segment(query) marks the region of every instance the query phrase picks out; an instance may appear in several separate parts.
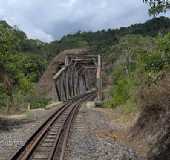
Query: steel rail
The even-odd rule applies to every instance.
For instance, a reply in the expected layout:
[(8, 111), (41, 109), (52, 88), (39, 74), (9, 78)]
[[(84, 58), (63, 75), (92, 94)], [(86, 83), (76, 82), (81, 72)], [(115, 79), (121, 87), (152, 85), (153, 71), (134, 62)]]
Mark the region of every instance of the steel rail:
[[(62, 160), (64, 156), (65, 147), (67, 142), (68, 137), (71, 126), (72, 123), (77, 111), (78, 111), (79, 107), (81, 103), (82, 102), (91, 96), (92, 93), (94, 93), (94, 91), (91, 92), (87, 93), (86, 94), (75, 98), (69, 101), (69, 102), (58, 109), (57, 109), (55, 113), (46, 120), (42, 125), (30, 138), (21, 149), (19, 149), (17, 153), (16, 152), (14, 156), (12, 156), (11, 160), (29, 160), (34, 155), (35, 151), (38, 147), (44, 141), (45, 143), (45, 137), (47, 137), (48, 133), (49, 133), (53, 126), (60, 124), (61, 123), (57, 122), (62, 120), (63, 122), (60, 127), (55, 136), (52, 148), (48, 156), (48, 158), (44, 158), (44, 160), (46, 159), (51, 160)], [(62, 118), (64, 118), (64, 122), (63, 120)], [(66, 118), (65, 116), (66, 114)]]

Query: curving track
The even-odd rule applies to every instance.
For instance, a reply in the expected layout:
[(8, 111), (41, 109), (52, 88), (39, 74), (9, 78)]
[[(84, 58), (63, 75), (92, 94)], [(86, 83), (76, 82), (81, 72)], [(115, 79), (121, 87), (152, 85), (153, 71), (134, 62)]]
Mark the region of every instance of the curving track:
[(63, 160), (64, 156), (64, 153), (67, 142), (68, 136), (69, 138), (69, 133), (73, 120), (79, 109), (82, 102), (88, 99), (93, 99), (95, 96), (94, 92), (89, 92), (85, 94), (85, 95), (77, 97), (71, 100), (58, 109), (32, 136), (25, 144), (11, 159), (12, 160)]

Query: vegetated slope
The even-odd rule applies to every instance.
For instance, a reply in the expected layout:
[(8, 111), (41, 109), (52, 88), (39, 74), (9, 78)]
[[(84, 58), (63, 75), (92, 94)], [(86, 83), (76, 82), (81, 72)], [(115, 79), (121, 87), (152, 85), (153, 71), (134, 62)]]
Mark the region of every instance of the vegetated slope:
[(135, 137), (135, 139), (142, 138), (140, 137), (145, 137), (151, 145), (151, 149), (148, 153), (148, 159), (151, 160), (169, 160), (170, 156), (170, 72), (166, 73), (163, 73), (163, 74), (161, 79), (157, 81), (157, 84), (150, 86), (151, 87), (146, 86), (140, 89), (139, 96), (140, 102), (140, 106), (142, 110), (141, 114), (132, 130), (132, 131), (131, 135)]
[(0, 109), (4, 110), (6, 106), (8, 111), (12, 106), (17, 106), (19, 109), (24, 103), (29, 101), (27, 95), (31, 93), (34, 85), (39, 79), (41, 75), (44, 71), (48, 62), (44, 58), (43, 51), (42, 53), (44, 44), (38, 40), (30, 40), (26, 37), (25, 33), (16, 28), (10, 26), (4, 21), (0, 21), (0, 77)]
[[(169, 80), (170, 50), (169, 45), (170, 47), (169, 20), (170, 19), (161, 17), (163, 18), (157, 18), (142, 24), (133, 25), (127, 28), (120, 28), (120, 30), (114, 30), (102, 31), (97, 37), (97, 33), (93, 33), (92, 39), (88, 41), (85, 33), (77, 33), (77, 35), (70, 35), (69, 38), (74, 41), (78, 37), (83, 39), (86, 43), (94, 49), (94, 53), (102, 53), (105, 60), (105, 69), (107, 76), (111, 76), (112, 81), (112, 89), (110, 89), (110, 99), (106, 101), (106, 105), (111, 107), (122, 106), (125, 112), (134, 112), (141, 109), (141, 114), (133, 130), (133, 133), (141, 133), (144, 138), (151, 137), (148, 141), (148, 145), (151, 145), (151, 149), (148, 153), (148, 159), (155, 159), (153, 160), (162, 159), (170, 159), (169, 150), (170, 141), (169, 140), (169, 129), (170, 125), (169, 120)], [(138, 135), (133, 134), (134, 137)], [(143, 92), (144, 95), (140, 96)], [(66, 40), (69, 37), (65, 37)], [(108, 83), (106, 79), (106, 84)], [(152, 90), (153, 96), (151, 93)]]
[(108, 76), (111, 76), (112, 82), (112, 87), (109, 88), (110, 93), (110, 97), (105, 100), (105, 106), (114, 108), (119, 106), (126, 113), (140, 111), (139, 119), (137, 121), (135, 125), (132, 129), (130, 135), (136, 140), (142, 138), (146, 139), (147, 144), (150, 149), (148, 152), (148, 160), (153, 159), (151, 160), (163, 159), (168, 160), (170, 157), (169, 152), (169, 147), (170, 143), (169, 138), (169, 129), (170, 125), (169, 120), (169, 105), (170, 107), (169, 96), (170, 92), (169, 87), (170, 61), (170, 31), (164, 35), (160, 35), (156, 37), (145, 36), (139, 35), (127, 35), (121, 38), (117, 44), (112, 46), (110, 50), (110, 54), (105, 57), (105, 59), (109, 65), (108, 65), (106, 70)]
[(92, 48), (95, 53), (105, 54), (109, 53), (109, 49), (112, 45), (117, 44), (120, 38), (128, 34), (139, 34), (145, 36), (156, 36), (159, 34), (164, 34), (170, 31), (170, 19), (165, 17), (159, 17), (161, 18), (156, 18), (149, 20), (146, 22), (142, 24), (135, 24), (128, 27), (120, 27), (120, 29), (113, 29), (103, 30), (95, 32), (81, 32), (81, 31), (74, 34), (70, 34), (65, 36), (60, 40), (54, 41), (47, 45), (48, 51), (48, 56), (49, 54), (51, 58), (55, 56), (54, 54), (58, 53), (66, 49), (80, 48), (83, 47), (83, 48), (88, 47)]

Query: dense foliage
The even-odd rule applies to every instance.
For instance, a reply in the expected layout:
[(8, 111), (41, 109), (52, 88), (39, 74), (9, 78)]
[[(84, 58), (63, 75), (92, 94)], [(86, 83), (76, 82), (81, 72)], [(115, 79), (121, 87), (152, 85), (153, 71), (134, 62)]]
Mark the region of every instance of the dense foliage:
[(24, 32), (23, 32), (8, 25), (5, 21), (1, 21), (0, 24), (0, 98), (1, 108), (6, 105), (8, 105), (8, 108), (15, 105), (15, 103), (14, 105), (16, 99), (14, 97), (19, 94), (21, 95), (25, 95), (29, 93), (45, 69), (46, 67), (47, 62), (48, 61), (44, 60), (43, 55), (40, 55), (41, 51), (40, 50), (42, 44), (35, 40), (28, 40)]
[[(137, 99), (138, 101), (137, 94), (138, 90), (143, 86), (147, 86), (156, 85), (159, 81), (164, 75), (169, 73), (170, 65), (170, 51), (169, 53), (170, 45), (169, 46), (170, 38), (170, 33), (163, 36), (158, 36), (154, 38), (152, 37), (144, 37), (140, 35), (128, 35), (121, 38), (118, 44), (112, 47), (112, 51), (108, 58), (109, 60), (114, 62), (112, 67), (114, 68), (111, 73), (113, 81), (112, 85), (112, 89), (110, 90), (112, 97), (109, 101), (106, 101), (106, 105), (111, 107), (124, 106), (126, 107), (125, 110), (130, 111), (134, 110), (137, 105)], [(118, 51), (119, 55), (115, 60), (114, 54), (116, 55)]]
[(150, 15), (154, 15), (155, 16), (163, 12), (164, 12), (168, 11), (166, 10), (170, 8), (170, 1), (168, 0), (143, 0), (144, 2), (149, 4), (150, 8), (149, 11)]

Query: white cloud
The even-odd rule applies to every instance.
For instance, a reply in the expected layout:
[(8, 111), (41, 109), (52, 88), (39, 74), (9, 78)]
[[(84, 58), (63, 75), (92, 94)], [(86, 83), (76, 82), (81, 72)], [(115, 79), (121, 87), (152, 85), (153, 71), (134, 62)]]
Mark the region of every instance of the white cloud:
[(43, 0), (0, 0), (0, 17), (8, 21), (12, 25), (18, 25), (20, 29), (24, 30), (30, 38), (38, 38), (44, 41), (51, 41), (52, 39), (61, 38), (65, 34), (75, 32), (79, 30), (90, 30), (95, 31), (99, 29), (110, 28), (122, 26), (126, 26), (138, 22), (142, 22), (149, 18), (147, 14), (147, 7), (143, 4), (141, 0), (121, 0), (117, 1), (111, 0), (47, 0), (49, 1)]

